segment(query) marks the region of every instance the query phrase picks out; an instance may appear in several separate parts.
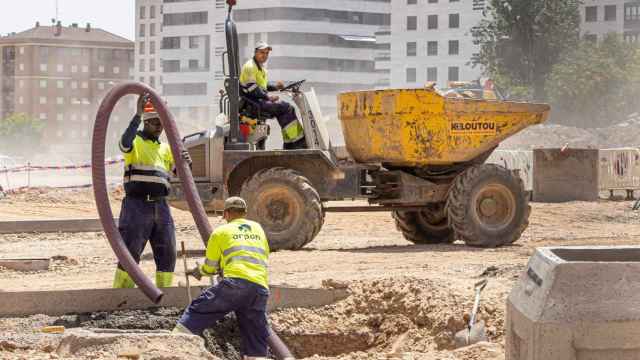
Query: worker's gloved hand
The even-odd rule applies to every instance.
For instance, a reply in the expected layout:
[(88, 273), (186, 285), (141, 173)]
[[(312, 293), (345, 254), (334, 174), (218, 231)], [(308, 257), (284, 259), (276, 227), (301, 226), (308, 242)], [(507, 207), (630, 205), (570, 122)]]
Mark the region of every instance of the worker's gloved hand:
[(198, 280), (202, 279), (202, 275), (200, 271), (199, 266), (200, 265), (196, 264), (196, 267), (191, 269), (187, 271), (186, 275), (191, 276)]
[(188, 151), (189, 150), (183, 149), (181, 152), (181, 156), (184, 161), (190, 166), (192, 165), (192, 160)]
[(274, 95), (269, 95), (268, 97), (269, 101), (274, 102), (275, 102), (279, 101), (279, 97)]
[(285, 88), (285, 86), (284, 82), (280, 80), (281, 81), (277, 81), (275, 87), (279, 90), (281, 90)]

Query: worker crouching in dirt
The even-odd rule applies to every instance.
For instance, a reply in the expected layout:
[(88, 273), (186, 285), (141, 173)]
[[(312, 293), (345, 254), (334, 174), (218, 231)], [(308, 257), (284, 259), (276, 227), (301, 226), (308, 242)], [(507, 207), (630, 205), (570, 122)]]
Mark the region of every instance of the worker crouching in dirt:
[(229, 313), (234, 311), (238, 320), (242, 341), (242, 352), (245, 357), (252, 358), (267, 357), (267, 342), (269, 331), (266, 311), (269, 292), (267, 263), (270, 250), (264, 230), (258, 223), (245, 219), (247, 206), (243, 198), (233, 197), (226, 200), (224, 208), (224, 218), (228, 224), (218, 227), (212, 234), (207, 244), (205, 264), (189, 271), (187, 274), (199, 279), (203, 276), (212, 276), (219, 273), (223, 274), (223, 280), (214, 286), (207, 289), (187, 307), (173, 332), (201, 335), (206, 328), (210, 328)]
[[(141, 255), (148, 241), (150, 241), (156, 265), (156, 286), (161, 287), (171, 287), (176, 260), (175, 227), (166, 198), (170, 190), (170, 173), (174, 167), (174, 160), (169, 145), (161, 142), (159, 138), (164, 130), (158, 114), (144, 95), (139, 97), (137, 107), (137, 112), (122, 137), (119, 145), (125, 159), (124, 186), (126, 195), (123, 201), (119, 219), (119, 230), (123, 240), (135, 261), (139, 263)], [(113, 288), (132, 288), (135, 284), (123, 267), (118, 263)], [(191, 160), (188, 152), (183, 151), (182, 158), (190, 164)], [(141, 121), (144, 122), (143, 131), (137, 131)]]
[(274, 84), (268, 83), (268, 74), (265, 66), (272, 48), (266, 43), (261, 41), (256, 44), (253, 58), (248, 61), (243, 65), (240, 77), (241, 90), (246, 96), (259, 104), (261, 110), (276, 117), (281, 128), (284, 145), (283, 146), (284, 150), (306, 149), (306, 143), (304, 130), (297, 116), (294, 108), (289, 103), (280, 100), (278, 96), (268, 95), (268, 91), (283, 90), (284, 84), (281, 80)]

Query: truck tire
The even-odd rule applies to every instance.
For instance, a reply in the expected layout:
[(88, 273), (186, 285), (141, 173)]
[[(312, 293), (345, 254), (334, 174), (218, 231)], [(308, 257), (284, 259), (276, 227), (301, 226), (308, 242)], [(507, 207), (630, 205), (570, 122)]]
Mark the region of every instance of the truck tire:
[(246, 180), (242, 187), (240, 196), (246, 200), (248, 205), (248, 218), (261, 224), (265, 231), (272, 251), (283, 250), (298, 250), (313, 240), (320, 230), (324, 221), (324, 215), (319, 195), (306, 178), (293, 170), (279, 167), (262, 170)]
[(396, 228), (402, 233), (405, 239), (415, 244), (431, 244), (452, 243), (455, 239), (444, 210), (444, 203), (438, 209), (428, 208), (423, 211), (394, 211), (392, 214), (396, 224)]
[(456, 177), (448, 195), (447, 204), (447, 211), (450, 223), (457, 238), (464, 241), (467, 245), (488, 248), (493, 248), (513, 243), (518, 240), (528, 225), (530, 210), (529, 202), (525, 192), (522, 180), (506, 168), (492, 164), (473, 165)]

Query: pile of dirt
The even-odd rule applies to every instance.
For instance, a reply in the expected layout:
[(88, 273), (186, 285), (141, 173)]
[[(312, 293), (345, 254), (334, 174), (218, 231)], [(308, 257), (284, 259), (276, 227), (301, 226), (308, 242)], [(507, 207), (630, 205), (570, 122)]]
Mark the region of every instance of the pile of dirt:
[[(455, 294), (444, 284), (424, 279), (403, 278), (352, 283), (349, 288), (353, 295), (336, 304), (316, 309), (288, 309), (271, 314), (273, 326), (298, 357), (319, 356), (339, 356), (347, 354), (357, 357), (357, 353), (418, 353), (427, 354), (454, 349), (454, 334), (465, 328), (465, 324), (472, 299)], [(481, 308), (479, 318), (486, 321), (488, 336), (493, 341), (501, 341), (504, 314), (493, 304), (488, 303)]]
[[(65, 189), (46, 187), (32, 187), (28, 188), (22, 188), (9, 191), (9, 196), (7, 196), (6, 201), (13, 202), (21, 202), (33, 204), (37, 203), (74, 205), (77, 204), (95, 204), (94, 196), (92, 188), (69, 189)], [(124, 191), (121, 185), (111, 189), (110, 194), (111, 200), (120, 201), (124, 198)]]
[(573, 148), (590, 148), (599, 149), (629, 147), (637, 147), (640, 143), (640, 123), (636, 122), (627, 122), (604, 128), (597, 128), (587, 129), (557, 125), (539, 125), (530, 127), (515, 135), (507, 139), (500, 144), (500, 149), (511, 150), (528, 150), (536, 148), (561, 148), (565, 146)]

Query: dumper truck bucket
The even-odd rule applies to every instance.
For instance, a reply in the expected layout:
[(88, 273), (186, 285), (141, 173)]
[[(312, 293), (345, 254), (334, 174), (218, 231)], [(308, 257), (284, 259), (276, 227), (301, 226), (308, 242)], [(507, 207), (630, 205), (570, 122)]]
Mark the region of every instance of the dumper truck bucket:
[(470, 161), (499, 145), (502, 141), (529, 126), (544, 122), (549, 117), (550, 105), (488, 100), (446, 98), (433, 89), (423, 89), (379, 90), (342, 93), (338, 97), (339, 115), (347, 149), (356, 161), (364, 163), (382, 163), (396, 166), (417, 167), (432, 165), (446, 165)]

